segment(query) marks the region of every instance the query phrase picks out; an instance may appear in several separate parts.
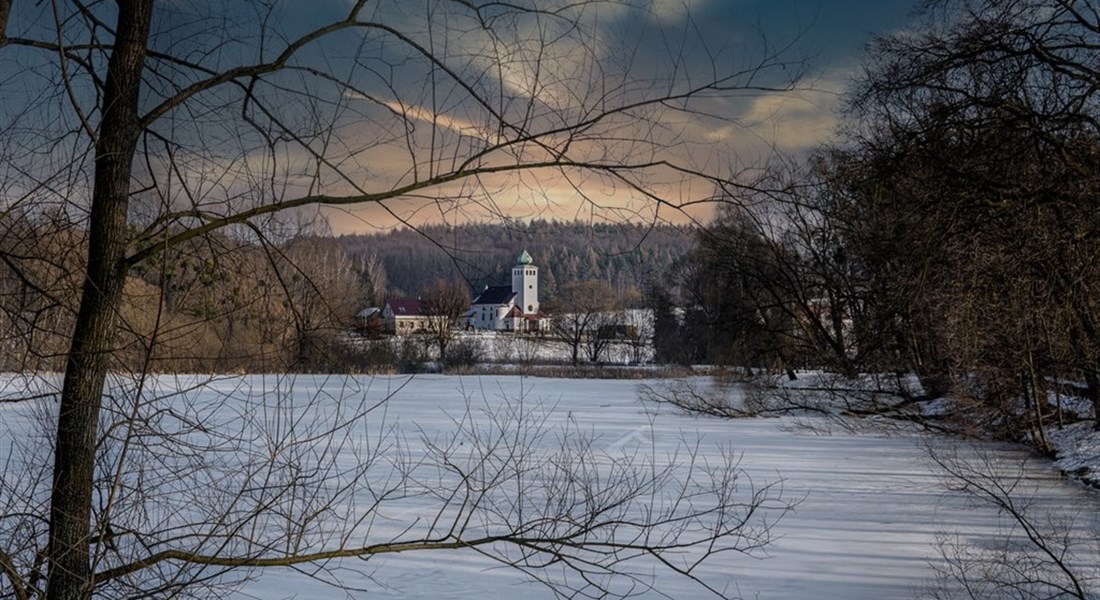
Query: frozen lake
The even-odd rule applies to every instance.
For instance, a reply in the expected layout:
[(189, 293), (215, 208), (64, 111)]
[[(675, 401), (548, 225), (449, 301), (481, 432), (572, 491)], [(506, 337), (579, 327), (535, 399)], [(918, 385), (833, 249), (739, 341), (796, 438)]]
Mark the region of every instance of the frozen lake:
[[(657, 382), (423, 375), (412, 378), (270, 377), (232, 378), (215, 382), (198, 395), (217, 410), (237, 414), (247, 405), (268, 402), (258, 390), (280, 386), (304, 408), (309, 398), (322, 398), (308, 408), (323, 415), (348, 402), (385, 403), (369, 415), (373, 422), (387, 425), (363, 433), (386, 431), (404, 441), (404, 452), (416, 457), (422, 440), (448, 436), (465, 415), (475, 420), (494, 407), (521, 402), (525, 411), (545, 421), (542, 443), (557, 443), (564, 431), (590, 436), (595, 451), (610, 456), (656, 456), (660, 460), (686, 461), (684, 448), (696, 449), (696, 460), (716, 463), (729, 448), (741, 457), (740, 466), (755, 485), (780, 484), (783, 498), (798, 505), (774, 527), (775, 540), (754, 557), (731, 552), (710, 558), (699, 573), (705, 580), (728, 593), (766, 600), (806, 599), (906, 599), (920, 596), (934, 577), (937, 539), (947, 534), (979, 548), (997, 538), (1010, 523), (992, 507), (976, 505), (946, 487), (940, 471), (930, 462), (923, 435), (847, 431), (816, 417), (726, 420), (690, 416), (639, 401), (638, 386)], [(398, 553), (339, 565), (333, 576), (350, 589), (348, 597), (397, 598), (552, 598), (550, 591), (470, 550)], [(1061, 480), (1049, 463), (1030, 459), (1018, 448), (991, 444), (980, 447), (988, 459), (1007, 469), (1023, 464), (1018, 486), (1021, 491), (1039, 490), (1035, 502), (1052, 515), (1082, 514), (1074, 527), (1096, 534), (1097, 497)], [(293, 569), (273, 569), (244, 584), (236, 598), (344, 598), (345, 593)], [(33, 431), (29, 404), (0, 404), (0, 452), (7, 456), (11, 441)], [(704, 590), (674, 576), (658, 575), (657, 587), (671, 598), (707, 597)], [(386, 535), (417, 519), (414, 506), (382, 514), (388, 521), (372, 530)], [(174, 385), (168, 378), (159, 384), (163, 389)], [(356, 455), (339, 458), (352, 465)], [(651, 591), (644, 597), (663, 597)]]

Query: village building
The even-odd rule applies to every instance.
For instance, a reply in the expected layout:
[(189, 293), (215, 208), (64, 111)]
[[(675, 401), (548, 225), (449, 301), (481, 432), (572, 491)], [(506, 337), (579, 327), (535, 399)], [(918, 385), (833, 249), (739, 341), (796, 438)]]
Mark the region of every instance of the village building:
[(364, 326), (373, 320), (381, 318), (382, 313), (382, 309), (375, 307), (367, 307), (355, 314), (354, 321), (357, 326)]
[(382, 318), (386, 325), (385, 329), (389, 332), (401, 335), (428, 331), (430, 318), (426, 307), (421, 299), (402, 298), (392, 298), (387, 300), (382, 310)]
[(377, 337), (386, 331), (387, 323), (383, 318), (383, 309), (378, 307), (368, 307), (355, 314), (352, 325), (354, 331), (363, 336), (373, 338)]
[(517, 260), (517, 264), (513, 267), (511, 285), (487, 286), (474, 300), (466, 317), (467, 328), (480, 330), (541, 333), (549, 330), (550, 318), (540, 312), (538, 296), (538, 267), (534, 265), (530, 255), (525, 249)]

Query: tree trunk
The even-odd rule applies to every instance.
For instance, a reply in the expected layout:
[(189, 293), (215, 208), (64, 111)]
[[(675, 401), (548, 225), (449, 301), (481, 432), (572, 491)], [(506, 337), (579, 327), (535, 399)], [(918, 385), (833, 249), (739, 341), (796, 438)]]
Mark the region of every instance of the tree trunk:
[(6, 33), (6, 28), (10, 12), (11, 0), (0, 0), (0, 46), (4, 46), (7, 42)]
[(116, 42), (108, 64), (102, 117), (96, 143), (95, 176), (90, 216), (88, 262), (79, 311), (68, 356), (60, 406), (51, 501), (47, 598), (51, 600), (79, 600), (90, 597), (93, 587), (89, 558), (95, 450), (100, 408), (126, 273), (127, 225), (128, 200), (133, 158), (138, 138), (139, 93), (152, 12), (153, 0), (120, 0)]
[(1084, 376), (1086, 383), (1086, 396), (1091, 403), (1094, 413), (1094, 430), (1100, 431), (1100, 380), (1095, 371), (1090, 370), (1085, 372)]

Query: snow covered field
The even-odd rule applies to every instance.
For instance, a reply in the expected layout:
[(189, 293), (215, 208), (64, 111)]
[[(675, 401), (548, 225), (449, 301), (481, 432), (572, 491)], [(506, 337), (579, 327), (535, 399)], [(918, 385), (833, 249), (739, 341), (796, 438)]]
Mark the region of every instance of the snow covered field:
[[(942, 477), (929, 460), (923, 436), (848, 432), (816, 418), (747, 419), (728, 421), (677, 414), (674, 409), (643, 404), (636, 393), (640, 384), (654, 382), (423, 375), (412, 378), (356, 378), (349, 389), (344, 378), (298, 376), (293, 383), (294, 394), (309, 398), (324, 393), (331, 411), (341, 397), (367, 398), (368, 404), (391, 395), (385, 406), (385, 420), (407, 434), (408, 443), (454, 430), (453, 418), (472, 406), (473, 413), (522, 398), (526, 410), (545, 416), (551, 432), (544, 440), (552, 443), (563, 428), (591, 435), (597, 450), (613, 455), (641, 453), (684, 460), (683, 447), (698, 447), (700, 459), (716, 463), (724, 449), (733, 448), (741, 457), (740, 466), (756, 485), (781, 481), (783, 498), (799, 504), (774, 527), (777, 538), (756, 558), (732, 553), (711, 557), (702, 576), (717, 587), (764, 599), (882, 599), (919, 597), (933, 578), (937, 539), (948, 534), (979, 547), (997, 538), (1010, 523), (990, 507), (976, 505), (946, 488)], [(552, 593), (470, 550), (390, 555), (345, 566), (338, 574), (343, 584), (355, 589), (347, 597), (396, 598), (551, 598)], [(1024, 463), (1020, 491), (1039, 490), (1035, 502), (1054, 515), (1082, 515), (1075, 525), (1081, 532), (1096, 531), (1097, 497), (1062, 481), (1048, 462), (1028, 460), (1023, 450), (987, 444), (979, 450), (1006, 468)], [(244, 585), (236, 598), (340, 598), (346, 594), (291, 569), (270, 570)], [(32, 432), (32, 403), (0, 404), (0, 457), (8, 456), (12, 441)], [(216, 402), (242, 390), (289, 383), (271, 376), (224, 379), (203, 392)], [(706, 597), (701, 589), (675, 577), (661, 575), (656, 584), (670, 598)], [(394, 512), (392, 530), (416, 515)], [(158, 385), (172, 386), (168, 378)]]

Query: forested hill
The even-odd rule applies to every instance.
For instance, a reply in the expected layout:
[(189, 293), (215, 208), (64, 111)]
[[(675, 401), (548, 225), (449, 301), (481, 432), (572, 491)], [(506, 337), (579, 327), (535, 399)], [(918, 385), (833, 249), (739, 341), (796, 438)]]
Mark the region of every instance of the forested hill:
[(552, 300), (557, 289), (571, 282), (592, 279), (608, 281), (624, 300), (630, 301), (653, 277), (665, 272), (668, 266), (687, 252), (693, 243), (690, 228), (667, 225), (651, 226), (636, 224), (591, 224), (576, 222), (536, 221), (530, 223), (443, 225), (423, 227), (418, 230), (402, 229), (378, 234), (343, 236), (338, 238), (345, 251), (358, 260), (370, 260), (374, 256), (384, 269), (390, 292), (415, 295), (437, 280), (465, 278), (477, 291), (487, 284), (509, 284), (511, 269), (522, 250), (527, 250), (540, 270), (540, 296), (544, 301)]

